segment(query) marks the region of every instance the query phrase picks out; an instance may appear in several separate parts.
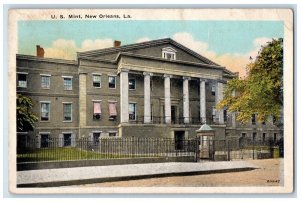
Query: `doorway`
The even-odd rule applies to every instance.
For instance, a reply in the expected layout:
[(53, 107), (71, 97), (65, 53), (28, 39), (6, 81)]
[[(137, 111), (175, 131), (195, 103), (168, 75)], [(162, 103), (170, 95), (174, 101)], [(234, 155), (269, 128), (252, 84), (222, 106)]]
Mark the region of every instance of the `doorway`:
[(175, 150), (183, 150), (184, 148), (184, 141), (185, 131), (174, 131), (175, 146)]

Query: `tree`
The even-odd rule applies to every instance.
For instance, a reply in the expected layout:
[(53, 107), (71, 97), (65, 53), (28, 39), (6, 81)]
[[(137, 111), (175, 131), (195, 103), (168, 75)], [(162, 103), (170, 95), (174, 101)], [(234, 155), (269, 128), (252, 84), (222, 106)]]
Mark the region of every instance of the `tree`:
[(254, 62), (250, 62), (247, 66), (248, 74), (245, 79), (234, 79), (228, 82), (225, 88), (224, 94), (224, 98), (217, 106), (217, 110), (223, 107), (227, 107), (230, 112), (237, 112), (237, 120), (243, 123), (248, 122), (251, 118), (253, 114), (256, 114), (258, 121), (266, 121), (270, 115), (277, 119), (280, 117), (280, 112), (283, 105), (283, 39), (274, 39), (261, 48)]
[(34, 127), (34, 123), (38, 121), (38, 117), (31, 112), (32, 108), (33, 108), (33, 104), (30, 98), (27, 97), (21, 94), (17, 94), (17, 101), (16, 99), (17, 105), (16, 107), (17, 111), (17, 131), (20, 132), (28, 131), (33, 130)]

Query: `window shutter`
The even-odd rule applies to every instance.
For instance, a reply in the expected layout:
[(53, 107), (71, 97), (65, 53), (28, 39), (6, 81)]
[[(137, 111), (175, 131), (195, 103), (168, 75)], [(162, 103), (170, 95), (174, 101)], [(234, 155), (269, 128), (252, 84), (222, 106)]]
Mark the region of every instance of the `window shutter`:
[(42, 136), (38, 135), (36, 137), (36, 148), (40, 148), (41, 146), (41, 137)]
[(73, 132), (71, 135), (71, 147), (75, 147), (76, 145), (76, 136)]
[(59, 147), (63, 147), (64, 137), (63, 139), (63, 134), (59, 134)]

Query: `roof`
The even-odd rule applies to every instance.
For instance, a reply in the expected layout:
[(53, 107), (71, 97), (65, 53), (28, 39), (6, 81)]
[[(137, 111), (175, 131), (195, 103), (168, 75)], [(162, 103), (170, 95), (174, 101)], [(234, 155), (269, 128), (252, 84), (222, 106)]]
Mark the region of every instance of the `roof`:
[(80, 52), (77, 53), (78, 57), (91, 57), (96, 55), (100, 55), (109, 53), (113, 53), (124, 52), (129, 51), (133, 49), (143, 48), (158, 45), (167, 44), (171, 44), (187, 52), (197, 58), (207, 63), (208, 64), (212, 65), (221, 66), (220, 65), (197, 53), (179, 43), (175, 41), (170, 38), (165, 38), (161, 39), (155, 40), (150, 41), (132, 44), (115, 47), (108, 48), (95, 50), (90, 51)]
[(77, 61), (75, 60), (68, 60), (64, 59), (50, 58), (40, 57), (29, 55), (17, 54), (16, 57), (18, 59), (22, 59), (36, 61), (46, 62), (55, 63), (64, 64), (73, 65), (77, 65)]
[(198, 132), (210, 132), (214, 131), (210, 126), (205, 123), (206, 124), (204, 124), (200, 127), (201, 128), (196, 131)]

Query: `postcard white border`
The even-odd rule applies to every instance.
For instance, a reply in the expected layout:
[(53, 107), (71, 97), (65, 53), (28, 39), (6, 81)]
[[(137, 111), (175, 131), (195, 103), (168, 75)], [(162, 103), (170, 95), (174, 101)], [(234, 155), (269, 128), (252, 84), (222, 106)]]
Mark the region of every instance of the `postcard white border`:
[[(293, 55), (293, 13), (291, 9), (38, 9), (11, 9), (9, 12), (9, 32), (8, 36), (9, 58), (9, 67), (8, 71), (9, 89), (9, 117), (8, 122), (10, 123), (9, 130), (9, 189), (11, 193), (26, 194), (75, 193), (175, 193), (179, 194), (190, 193), (289, 193), (293, 191), (293, 166), (294, 162), (293, 145), (293, 121), (293, 64), (294, 60)], [(284, 116), (284, 143), (285, 147), (284, 168), (284, 186), (280, 187), (158, 187), (149, 187), (145, 188), (139, 187), (132, 187), (128, 188), (118, 187), (84, 188), (16, 188), (16, 141), (15, 134), (16, 124), (15, 120), (16, 114), (15, 106), (16, 90), (16, 71), (17, 35), (17, 21), (22, 20), (49, 20), (49, 13), (58, 15), (63, 14), (74, 13), (75, 11), (79, 14), (92, 13), (96, 13), (117, 14), (122, 15), (125, 13), (134, 16), (134, 20), (276, 20), (284, 22)], [(101, 19), (104, 20), (116, 20), (114, 19)]]

